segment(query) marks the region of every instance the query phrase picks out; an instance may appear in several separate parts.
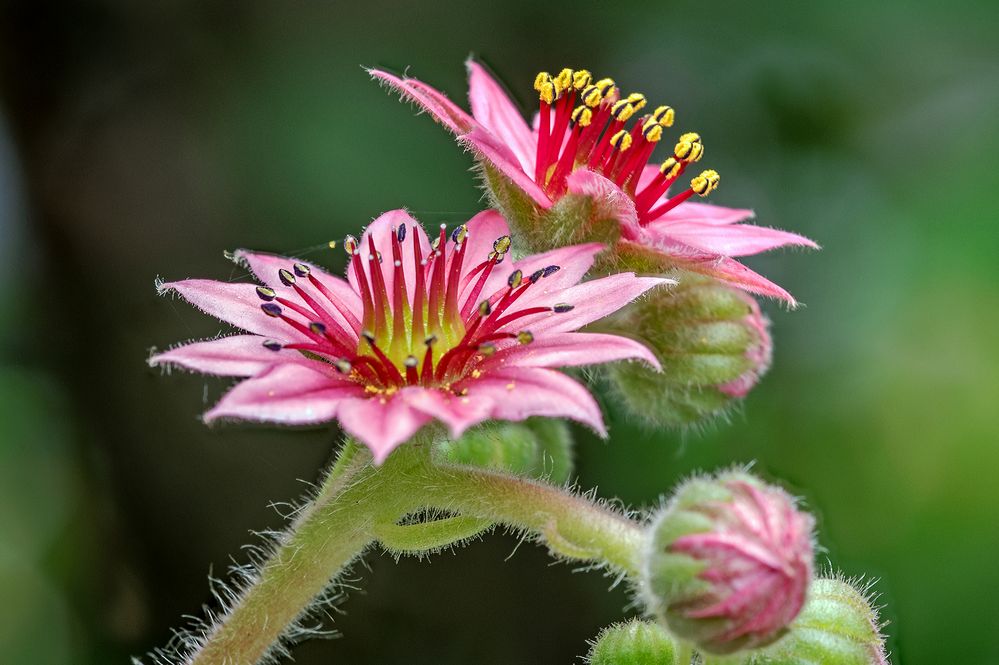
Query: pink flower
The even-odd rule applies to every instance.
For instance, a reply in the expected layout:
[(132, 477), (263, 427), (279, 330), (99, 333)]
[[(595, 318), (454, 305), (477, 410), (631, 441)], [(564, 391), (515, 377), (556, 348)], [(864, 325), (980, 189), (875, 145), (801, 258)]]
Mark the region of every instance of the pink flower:
[(455, 438), (470, 426), (487, 419), (520, 420), (535, 415), (572, 418), (606, 433), (597, 403), (581, 384), (550, 367), (582, 365), (635, 357), (657, 366), (654, 356), (641, 344), (615, 335), (574, 332), (582, 326), (610, 314), (653, 287), (668, 281), (622, 273), (579, 284), (602, 246), (593, 244), (568, 247), (529, 257), (500, 269), (511, 244), (507, 226), (497, 212), (482, 212), (447, 235), (443, 226), (433, 242), (404, 210), (384, 213), (367, 228), (360, 241), (348, 236), (344, 245), (350, 257), (347, 282), (312, 265), (279, 256), (241, 251), (236, 255), (264, 285), (191, 279), (161, 285), (160, 292), (176, 292), (199, 309), (250, 333), (183, 345), (150, 358), (151, 365), (174, 365), (208, 374), (245, 377), (203, 416), (209, 422), (222, 418), (296, 424), (317, 423), (334, 419), (371, 449), (377, 463), (431, 420), (443, 421)]
[(758, 294), (776, 297), (796, 305), (790, 293), (733, 259), (788, 245), (818, 247), (812, 240), (793, 233), (741, 223), (753, 217), (752, 210), (726, 208), (688, 201), (693, 195), (706, 196), (719, 185), (718, 173), (708, 169), (690, 179), (689, 186), (677, 192), (669, 191), (692, 163), (700, 160), (705, 150), (699, 134), (682, 133), (666, 161), (650, 164), (649, 159), (676, 117), (673, 109), (664, 105), (640, 116), (647, 103), (643, 94), (623, 95), (611, 79), (594, 80), (588, 71), (564, 69), (555, 77), (543, 72), (534, 80), (541, 107), (532, 129), (499, 84), (476, 62), (468, 61), (471, 116), (440, 92), (415, 78), (401, 78), (377, 68), (369, 73), (430, 113), (482, 159), (507, 177), (540, 214), (550, 209), (567, 193), (600, 199), (620, 225), (621, 244), (655, 251), (674, 265), (706, 274)]
[(802, 609), (813, 573), (812, 516), (798, 510), (793, 500), (784, 491), (743, 472), (733, 472), (711, 479), (696, 479), (684, 484), (653, 524), (644, 582), (650, 605), (675, 635), (694, 643), (707, 652), (723, 654), (768, 645), (784, 634)]

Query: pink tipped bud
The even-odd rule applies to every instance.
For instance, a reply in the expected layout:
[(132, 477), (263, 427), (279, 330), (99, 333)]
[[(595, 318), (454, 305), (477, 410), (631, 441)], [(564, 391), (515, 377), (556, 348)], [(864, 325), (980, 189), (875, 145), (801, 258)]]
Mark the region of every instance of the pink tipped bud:
[(773, 347), (768, 322), (753, 296), (709, 277), (685, 273), (678, 276), (679, 284), (669, 290), (661, 289), (613, 317), (607, 324), (608, 329), (625, 331), (637, 337), (655, 352), (663, 368), (662, 373), (636, 363), (618, 364), (608, 368), (609, 377), (621, 404), (630, 414), (656, 427), (698, 424), (723, 413), (747, 395), (769, 368)]
[(743, 472), (730, 472), (715, 478), (697, 478), (683, 485), (651, 527), (650, 550), (646, 558), (643, 582), (650, 608), (677, 637), (690, 641), (705, 652), (724, 654), (768, 645), (783, 635), (802, 608), (812, 573), (812, 516), (797, 510), (794, 501), (787, 493)]
[(752, 331), (752, 340), (745, 350), (744, 356), (748, 363), (747, 369), (738, 377), (731, 381), (718, 385), (718, 390), (732, 397), (739, 398), (745, 397), (769, 368), (772, 360), (773, 345), (769, 330), (769, 320), (763, 315), (755, 298), (741, 291), (733, 292), (749, 306), (749, 313), (741, 319), (742, 325), (748, 330)]

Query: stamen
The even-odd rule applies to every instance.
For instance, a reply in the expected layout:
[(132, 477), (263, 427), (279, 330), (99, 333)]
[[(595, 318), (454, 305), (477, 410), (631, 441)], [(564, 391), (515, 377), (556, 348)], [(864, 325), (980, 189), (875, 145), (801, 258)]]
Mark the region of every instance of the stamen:
[(347, 235), (344, 240), (344, 249), (348, 255), (352, 256), (357, 252), (358, 242), (356, 238), (352, 235)]
[(575, 306), (567, 303), (560, 303), (552, 306), (552, 311), (556, 313), (565, 313), (573, 310)]
[(562, 268), (558, 265), (550, 265), (544, 268), (544, 272), (543, 277), (547, 278), (551, 275), (559, 271)]
[(406, 369), (406, 383), (413, 385), (419, 383), (419, 378), (417, 368), (419, 361), (415, 356), (409, 354), (404, 361), (404, 365)]
[(346, 375), (351, 373), (352, 367), (352, 363), (346, 359), (342, 358), (337, 360), (333, 363), (335, 368), (341, 373)]
[(521, 331), (516, 334), (516, 338), (519, 343), (523, 345), (529, 344), (534, 341), (534, 335), (529, 331)]
[(262, 346), (267, 349), (274, 352), (280, 351), (283, 348), (281, 343), (277, 341), (268, 339), (263, 342)]
[(283, 311), (281, 307), (275, 303), (267, 302), (260, 306), (264, 313), (272, 317), (276, 318), (281, 317)]
[(279, 280), (286, 286), (291, 286), (295, 284), (296, 280), (295, 275), (291, 272), (286, 269), (281, 268), (278, 272)]
[(276, 297), (277, 294), (274, 290), (264, 286), (256, 286), (256, 292), (259, 298), (264, 301), (267, 302), (273, 301)]
[(407, 234), (407, 227), (405, 224), (401, 224), (396, 231), (396, 236), (397, 240), (400, 244), (404, 242)]
[(389, 378), (391, 383), (399, 384), (403, 383), (403, 378), (401, 374), (391, 361), (381, 350), (378, 346), (375, 340), (375, 335), (370, 331), (363, 331), (362, 335), (365, 339), (385, 370)]
[(309, 276), (311, 271), (308, 265), (301, 263), (295, 263), (293, 266), (294, 274), (298, 277), (304, 278)]
[(522, 279), (523, 275), (522, 271), (518, 269), (513, 272), (508, 278), (508, 284), (511, 289), (515, 289), (522, 283)]
[(308, 328), (315, 334), (319, 336), (325, 336), (327, 331), (326, 326), (321, 322), (310, 322)]
[(420, 377), (421, 382), (425, 385), (429, 385), (434, 375), (433, 358), (433, 346), (437, 340), (437, 336), (432, 334), (424, 339), (426, 350)]

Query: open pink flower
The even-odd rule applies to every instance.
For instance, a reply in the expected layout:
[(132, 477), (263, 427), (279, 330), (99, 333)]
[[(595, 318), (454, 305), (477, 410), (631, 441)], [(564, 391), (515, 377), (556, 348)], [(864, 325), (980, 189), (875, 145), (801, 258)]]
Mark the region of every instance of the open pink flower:
[(378, 463), (429, 421), (441, 420), (455, 437), (470, 426), (487, 419), (521, 420), (534, 415), (572, 418), (606, 433), (598, 404), (581, 384), (550, 367), (582, 365), (636, 357), (658, 367), (655, 357), (640, 343), (615, 335), (575, 332), (582, 326), (610, 314), (664, 280), (623, 273), (579, 284), (602, 246), (594, 244), (571, 246), (527, 258), (501, 269), (511, 243), (506, 223), (495, 211), (482, 212), (447, 235), (443, 226), (433, 242), (404, 210), (387, 212), (368, 226), (360, 241), (348, 236), (344, 244), (351, 260), (346, 281), (296, 259), (242, 251), (235, 254), (264, 285), (192, 279), (163, 284), (161, 292), (175, 292), (203, 311), (250, 333), (184, 345), (151, 357), (152, 365), (174, 365), (209, 374), (246, 377), (203, 416), (208, 422), (221, 418), (301, 424), (338, 420), (344, 429), (370, 447)]
[(555, 77), (543, 72), (534, 81), (541, 107), (532, 130), (500, 85), (476, 62), (468, 61), (471, 116), (442, 93), (414, 78), (401, 78), (381, 70), (371, 70), (371, 75), (421, 106), (484, 160), (508, 178), (541, 213), (549, 209), (568, 193), (600, 199), (620, 224), (621, 241), (663, 254), (674, 265), (707, 274), (756, 293), (796, 303), (787, 291), (733, 259), (788, 245), (818, 247), (813, 241), (794, 233), (741, 223), (753, 217), (752, 210), (726, 208), (688, 201), (693, 195), (706, 196), (719, 185), (718, 173), (707, 169), (689, 180), (689, 186), (676, 193), (669, 191), (692, 163), (700, 160), (705, 150), (699, 134), (682, 133), (668, 158), (661, 163), (648, 163), (667, 128), (673, 125), (675, 110), (665, 105), (640, 116), (647, 103), (643, 94), (623, 95), (611, 79), (594, 80), (589, 71), (564, 69)]

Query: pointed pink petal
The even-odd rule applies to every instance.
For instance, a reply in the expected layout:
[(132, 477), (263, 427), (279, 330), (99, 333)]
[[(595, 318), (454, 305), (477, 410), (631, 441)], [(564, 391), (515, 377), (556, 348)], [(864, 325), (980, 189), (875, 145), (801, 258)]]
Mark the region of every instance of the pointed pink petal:
[(627, 238), (636, 237), (640, 228), (634, 203), (630, 196), (613, 182), (601, 175), (587, 169), (580, 169), (570, 174), (566, 181), (569, 193), (592, 198), (595, 207), (592, 213), (593, 220), (608, 219), (616, 219), (621, 226), (622, 235)]
[(476, 121), (487, 129), (508, 147), (518, 160), (523, 171), (527, 173), (534, 173), (537, 145), (537, 138), (532, 133), (523, 117), (499, 83), (487, 72), (483, 66), (473, 60), (468, 60), (466, 64), (469, 72), (469, 97), (472, 113)]
[(651, 237), (665, 236), (706, 252), (732, 257), (752, 255), (787, 245), (818, 247), (813, 241), (794, 233), (763, 227), (745, 224), (737, 224), (725, 225), (695, 221), (674, 221), (664, 218), (646, 226), (646, 231)]
[(652, 352), (644, 345), (634, 340), (618, 335), (576, 332), (578, 333), (549, 334), (529, 344), (512, 346), (496, 353), (493, 357), (507, 366), (534, 367), (563, 367), (598, 364), (627, 359), (640, 359), (660, 370), (660, 363)]
[(404, 390), (389, 396), (360, 397), (344, 401), (338, 411), (338, 418), (343, 429), (358, 439), (372, 451), (375, 464), (381, 464), (395, 448), (409, 440), (422, 426), (431, 421), (433, 417), (411, 405), (403, 394)]
[(221, 376), (252, 376), (261, 372), (272, 365), (284, 362), (308, 362), (298, 351), (282, 349), (278, 351), (272, 351), (262, 346), (266, 338), (255, 335), (235, 335), (213, 340), (189, 343), (152, 356), (149, 360), (150, 366), (177, 366), (192, 371)]
[(787, 302), (791, 308), (797, 307), (797, 302), (786, 290), (732, 258), (703, 253), (689, 250), (685, 252), (674, 253), (667, 251), (671, 258), (684, 268), (719, 279), (723, 281), (756, 294), (776, 298)]
[[(430, 245), (427, 235), (420, 224), (403, 209), (398, 209), (383, 213), (367, 226), (359, 242), (359, 250), (365, 274), (370, 278), (370, 269), (368, 237), (372, 235), (376, 248), (383, 254), (380, 266), (391, 303), (395, 280), (395, 269), (391, 249), (392, 245), (391, 237), (399, 226), (405, 224), (407, 228), (406, 237), (401, 246), (401, 261), (407, 287), (407, 300), (412, 303), (415, 287), (416, 269), (412, 239), (414, 232), (419, 239), (424, 258), (430, 253)], [(351, 288), (357, 292), (358, 286), (354, 270), (348, 266), (347, 275)]]
[(755, 217), (754, 211), (750, 209), (731, 208), (694, 201), (683, 202), (665, 215), (659, 219), (663, 221), (694, 221), (711, 224), (725, 225), (743, 222)]
[(362, 313), (362, 303), (356, 290), (344, 279), (330, 274), (315, 264), (295, 258), (240, 249), (233, 253), (233, 259), (239, 264), (247, 267), (255, 277), (283, 297), (305, 304), (293, 288), (285, 286), (278, 277), (279, 270), (284, 269), (292, 271), (295, 263), (301, 263), (309, 267), (311, 273), (330, 293), (337, 302), (327, 305), (326, 297), (310, 284), (308, 279), (301, 279), (300, 285), (322, 304), (347, 331), (356, 333)]
[(480, 379), (466, 383), (469, 402), (483, 400), (490, 405), (489, 414), (494, 419), (518, 421), (534, 416), (564, 417), (573, 419), (587, 425), (603, 437), (607, 435), (599, 406), (583, 385), (565, 375), (550, 369), (522, 367), (510, 367), (497, 370), (491, 370)]
[(504, 143), (482, 127), (477, 127), (458, 138), (480, 158), (489, 162), (511, 181), (540, 207), (546, 209), (551, 208), (552, 202), (545, 193), (523, 169), (518, 159)]
[(525, 279), (537, 271), (552, 266), (559, 266), (559, 270), (548, 276), (542, 278), (537, 285), (532, 285), (528, 291), (509, 309), (510, 313), (541, 304), (553, 305), (557, 302), (550, 302), (559, 292), (576, 284), (583, 278), (592, 266), (596, 255), (606, 248), (597, 242), (554, 249), (546, 252), (525, 257), (511, 265), (505, 262), (496, 267), (483, 290), (483, 294), (492, 294), (498, 290), (507, 288), (507, 279), (516, 270), (521, 270)]
[(475, 124), (475, 120), (463, 110), (447, 98), (444, 94), (419, 80), (410, 78), (400, 78), (383, 70), (371, 69), (367, 72), (376, 80), (400, 93), (403, 99), (414, 103), (455, 134), (462, 134), (469, 131)]
[(230, 390), (203, 418), (208, 423), (222, 418), (289, 424), (312, 424), (332, 420), (345, 399), (364, 394), (359, 385), (338, 377), (331, 368), (327, 370), (319, 362), (310, 365), (296, 364), (280, 364), (257, 376), (243, 381)]
[(573, 310), (562, 313), (544, 313), (525, 317), (517, 324), (521, 329), (532, 331), (537, 338), (539, 333), (570, 332), (610, 314), (616, 311), (656, 286), (674, 284), (673, 280), (654, 277), (637, 277), (632, 273), (620, 273), (582, 283), (563, 291), (555, 296), (558, 302), (551, 305), (565, 303), (573, 306)]
[(261, 301), (257, 295), (255, 285), (247, 283), (231, 283), (200, 279), (189, 279), (160, 285), (158, 289), (161, 294), (174, 291), (203, 312), (243, 330), (273, 338), (279, 341), (301, 341), (304, 337), (280, 319), (270, 317), (260, 309)]
[(484, 400), (472, 400), (465, 396), (459, 396), (439, 389), (416, 387), (406, 387), (401, 392), (410, 406), (447, 425), (450, 435), (454, 438), (460, 437), (468, 428), (483, 421), (489, 417), (490, 404)]

